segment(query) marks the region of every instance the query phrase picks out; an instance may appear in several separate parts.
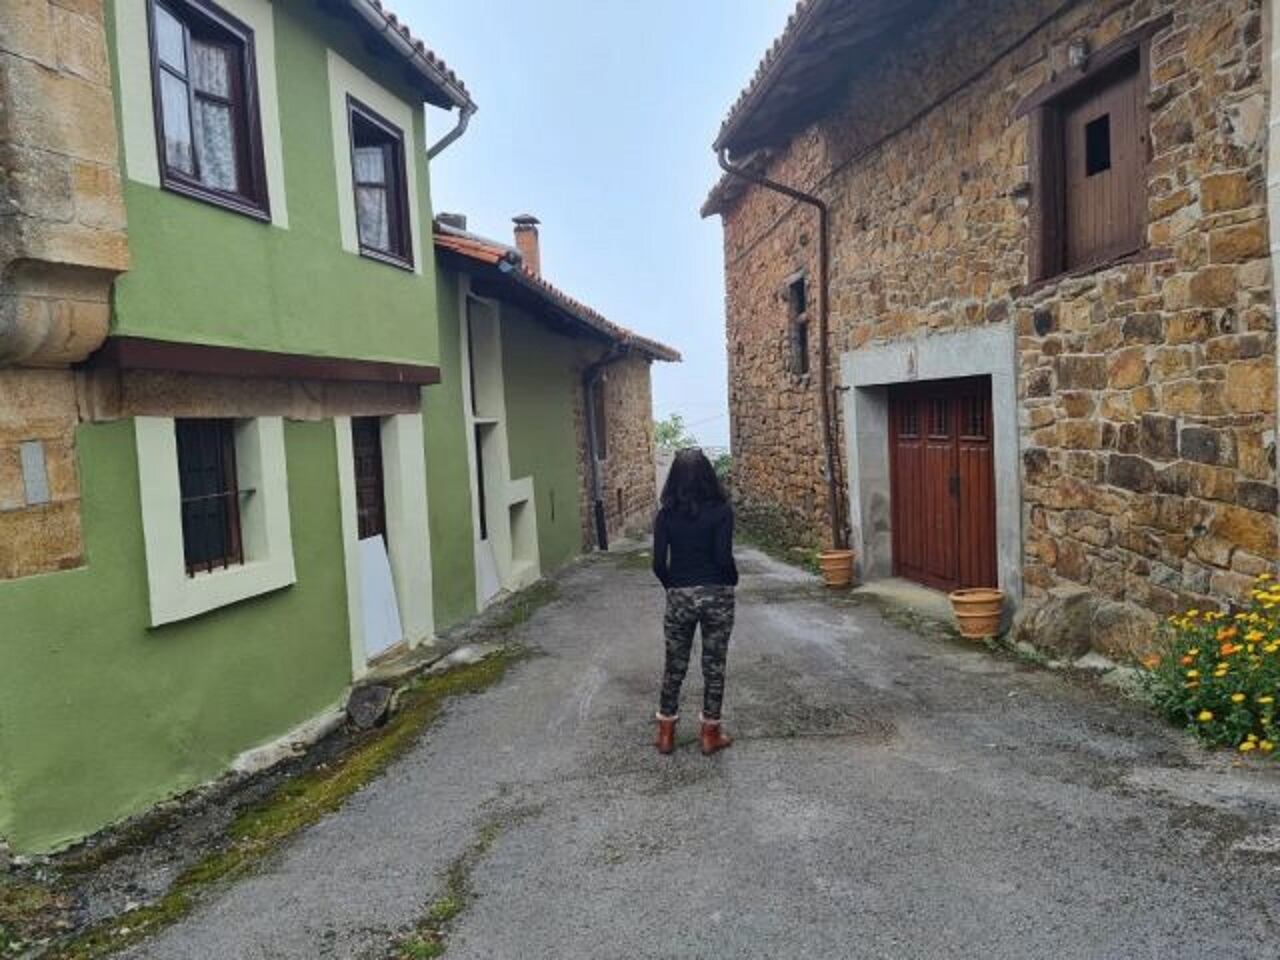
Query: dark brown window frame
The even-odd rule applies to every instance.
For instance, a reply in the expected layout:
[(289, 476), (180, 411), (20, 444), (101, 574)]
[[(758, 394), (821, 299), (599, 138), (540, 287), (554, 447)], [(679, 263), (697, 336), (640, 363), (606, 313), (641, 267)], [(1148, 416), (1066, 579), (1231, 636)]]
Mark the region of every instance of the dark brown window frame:
[[(244, 564), (243, 534), (241, 523), (240, 497), (249, 491), (240, 488), (236, 455), (235, 420), (223, 418), (178, 418), (175, 422), (175, 438), (178, 460), (181, 520), (186, 571), (189, 577), (201, 572), (209, 573), (219, 568), (223, 569)], [(197, 423), (200, 429), (217, 429), (220, 433), (219, 466), (223, 475), (220, 490), (192, 495), (186, 492), (183, 452), (185, 445), (183, 441), (184, 428)], [(195, 561), (191, 558), (193, 530), (189, 513), (193, 504), (217, 498), (224, 501), (223, 534), (226, 550), (219, 556), (207, 555)]]
[[(271, 222), (270, 203), (266, 179), (253, 30), (209, 0), (147, 0), (148, 38), (153, 100), (153, 118), (161, 188), (265, 222)], [(165, 144), (160, 64), (155, 9), (157, 5), (165, 7), (179, 20), (182, 14), (204, 20), (232, 36), (240, 45), (241, 67), (232, 76), (233, 95), (230, 101), (237, 134), (236, 162), (245, 193), (229, 192), (208, 186), (195, 177), (169, 167)], [(188, 105), (195, 95), (188, 80)], [(191, 51), (188, 43), (186, 53), (190, 70)], [(192, 115), (193, 155), (194, 161), (194, 120)]]
[[(1015, 108), (1013, 118), (1030, 117), (1028, 164), (1031, 182), (1031, 203), (1029, 221), (1029, 289), (1063, 278), (1085, 275), (1136, 258), (1149, 248), (1147, 206), (1141, 203), (1141, 224), (1137, 244), (1103, 251), (1087, 262), (1067, 267), (1065, 222), (1066, 208), (1062, 109), (1090, 89), (1106, 86), (1108, 79), (1131, 58), (1137, 57), (1138, 85), (1137, 127), (1144, 175), (1149, 168), (1151, 157), (1149, 100), (1150, 86), (1150, 49), (1155, 35), (1172, 24), (1172, 15), (1163, 15), (1136, 28), (1093, 53), (1083, 69), (1072, 69), (1028, 95)], [(1141, 176), (1141, 187), (1145, 191), (1149, 178)]]
[[(413, 270), (415, 266), (408, 173), (408, 161), (404, 131), (353, 96), (348, 94), (346, 100), (351, 171), (353, 215), (355, 219), (357, 246), (361, 255), (402, 269)], [(356, 155), (355, 127), (357, 115), (362, 122), (374, 125), (393, 140), (395, 159), (393, 166), (394, 188), (388, 207), (389, 217), (389, 234), (394, 235), (400, 245), (400, 250), (387, 251), (366, 245), (360, 236)]]

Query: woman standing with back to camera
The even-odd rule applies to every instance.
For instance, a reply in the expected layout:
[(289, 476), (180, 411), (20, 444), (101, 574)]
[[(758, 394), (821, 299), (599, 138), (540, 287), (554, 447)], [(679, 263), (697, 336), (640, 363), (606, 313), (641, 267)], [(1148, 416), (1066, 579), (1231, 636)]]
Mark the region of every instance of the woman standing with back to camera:
[(700, 739), (702, 752), (709, 756), (733, 743), (721, 728), (721, 709), (724, 691), (726, 656), (735, 613), (735, 588), (739, 577), (733, 557), (733, 511), (711, 464), (700, 449), (690, 448), (677, 452), (661, 495), (661, 506), (655, 521), (653, 571), (666, 589), (665, 638), (665, 667), (661, 690), (656, 747), (662, 755), (673, 752), (681, 686), (688, 670), (694, 632), (701, 626), (704, 694)]

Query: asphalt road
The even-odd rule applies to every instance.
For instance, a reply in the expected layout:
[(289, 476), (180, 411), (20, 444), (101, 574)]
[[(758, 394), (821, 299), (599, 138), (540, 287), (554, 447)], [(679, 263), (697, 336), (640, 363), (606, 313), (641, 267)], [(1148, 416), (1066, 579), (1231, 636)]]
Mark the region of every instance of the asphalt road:
[[(387, 940), (440, 895), (450, 862), (467, 862), (474, 899), (452, 927), (447, 957), (479, 960), (706, 958), (1267, 958), (1280, 954), (1280, 764), (1235, 766), (1230, 756), (1204, 753), (1109, 690), (890, 625), (870, 605), (830, 602), (811, 579), (745, 551), (737, 626), (730, 652), (725, 721), (739, 742), (723, 755), (703, 759), (693, 742), (696, 724), (682, 721), (678, 753), (662, 759), (650, 747), (661, 651), (661, 593), (637, 564), (597, 557), (562, 577), (561, 597), (520, 628), (519, 639), (540, 651), (485, 694), (458, 700), (416, 748), (339, 812), (304, 833), (263, 871), (214, 897), (189, 919), (131, 955), (157, 959), (385, 957)], [(695, 662), (683, 709), (695, 719), (700, 691)], [(466, 857), (480, 835), (493, 840), (484, 855)]]

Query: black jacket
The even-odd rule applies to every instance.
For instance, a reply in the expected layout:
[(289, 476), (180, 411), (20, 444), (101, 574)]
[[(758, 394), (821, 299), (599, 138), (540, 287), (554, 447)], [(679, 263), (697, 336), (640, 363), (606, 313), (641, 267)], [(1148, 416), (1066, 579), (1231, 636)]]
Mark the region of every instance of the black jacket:
[(666, 589), (699, 586), (732, 586), (738, 584), (738, 573), (732, 552), (734, 519), (732, 508), (727, 504), (708, 504), (693, 515), (664, 508), (658, 512), (654, 527), (653, 571)]

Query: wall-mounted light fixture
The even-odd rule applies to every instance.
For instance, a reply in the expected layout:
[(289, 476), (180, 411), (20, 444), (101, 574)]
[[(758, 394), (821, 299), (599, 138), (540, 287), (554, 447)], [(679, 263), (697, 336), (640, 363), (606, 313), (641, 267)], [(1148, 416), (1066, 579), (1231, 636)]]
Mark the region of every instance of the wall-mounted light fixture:
[(1087, 66), (1090, 52), (1088, 41), (1084, 38), (1077, 38), (1070, 42), (1068, 50), (1068, 62), (1073, 69), (1083, 71)]

